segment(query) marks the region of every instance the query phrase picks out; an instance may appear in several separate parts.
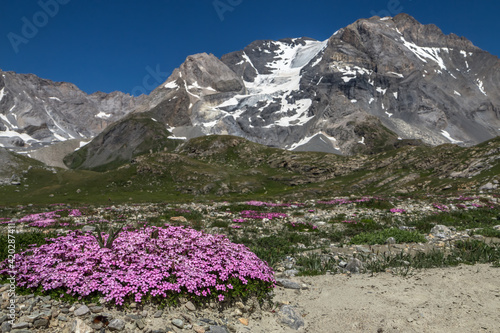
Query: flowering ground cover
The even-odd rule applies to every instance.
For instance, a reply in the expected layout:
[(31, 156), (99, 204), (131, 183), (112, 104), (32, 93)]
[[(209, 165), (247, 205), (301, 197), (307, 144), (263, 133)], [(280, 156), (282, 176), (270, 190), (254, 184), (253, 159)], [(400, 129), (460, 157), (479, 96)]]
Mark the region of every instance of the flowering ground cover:
[[(111, 249), (101, 248), (93, 235), (74, 231), (64, 236), (50, 239), (48, 244), (29, 249), (16, 256), (18, 269), (17, 282), (20, 287), (35, 288), (40, 287), (47, 291), (54, 290), (61, 290), (78, 297), (84, 297), (94, 294), (103, 295), (106, 301), (112, 301), (121, 306), (127, 300), (139, 302), (145, 298), (175, 300), (179, 295), (198, 296), (200, 300), (216, 298), (220, 301), (255, 294), (262, 299), (274, 284), (273, 272), (266, 263), (242, 245), (231, 243), (224, 235), (209, 235), (189, 228), (166, 226), (165, 228), (149, 227), (131, 231), (123, 230), (114, 243)], [(4, 261), (0, 268), (0, 274), (7, 274), (8, 270)]]
[[(39, 245), (30, 247), (23, 241), (22, 251), (16, 259), (20, 268), (18, 279), (19, 286), (87, 299), (100, 295), (107, 301), (125, 305), (129, 302), (143, 302), (154, 301), (171, 304), (181, 296), (197, 301), (226, 301), (248, 296), (269, 297), (274, 283), (273, 272), (296, 268), (303, 274), (316, 274), (341, 270), (339, 264), (349, 259), (332, 251), (337, 248), (358, 251), (354, 246), (414, 243), (413, 247), (421, 249), (429, 242), (443, 247), (455, 240), (476, 239), (481, 235), (485, 237), (500, 237), (500, 214), (498, 197), (450, 197), (430, 196), (426, 199), (368, 197), (330, 198), (300, 202), (275, 202), (249, 201), (239, 203), (219, 202), (176, 204), (153, 204), (71, 208), (63, 205), (44, 207), (19, 207), (14, 210), (0, 210), (0, 230), (6, 229), (6, 222), (14, 223), (21, 236), (37, 231), (32, 243)], [(103, 246), (112, 230), (124, 227), (109, 248)], [(382, 265), (366, 265), (378, 269), (402, 262), (415, 262), (410, 256), (397, 262), (389, 261)], [(431, 230), (437, 225), (450, 226), (445, 236)], [(95, 235), (102, 227), (104, 241), (98, 242)], [(430, 259), (437, 265), (441, 257), (435, 256)], [(448, 234), (459, 234), (460, 238), (450, 239)], [(44, 232), (48, 232), (49, 240), (43, 240)], [(0, 253), (0, 261), (6, 257)]]

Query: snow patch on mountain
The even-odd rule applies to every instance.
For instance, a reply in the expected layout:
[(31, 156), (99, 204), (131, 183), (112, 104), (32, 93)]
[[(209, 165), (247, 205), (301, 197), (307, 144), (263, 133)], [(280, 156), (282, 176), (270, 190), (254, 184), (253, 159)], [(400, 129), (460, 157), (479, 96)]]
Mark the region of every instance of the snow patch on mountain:
[(406, 41), (405, 37), (400, 37), (405, 47), (406, 47), (414, 53), (419, 59), (425, 63), (429, 60), (436, 62), (442, 70), (447, 70), (446, 65), (445, 67), (444, 61), (439, 54), (442, 50), (450, 52), (447, 48), (423, 47), (417, 45), (411, 42)]

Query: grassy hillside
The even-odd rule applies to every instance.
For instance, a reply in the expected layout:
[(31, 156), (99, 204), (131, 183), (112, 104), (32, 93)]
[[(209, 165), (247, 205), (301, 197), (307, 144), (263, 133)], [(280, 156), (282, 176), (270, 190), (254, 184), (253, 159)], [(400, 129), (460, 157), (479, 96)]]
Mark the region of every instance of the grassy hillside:
[[(77, 202), (81, 203), (189, 201), (268, 199), (300, 200), (338, 195), (398, 195), (476, 193), (485, 185), (490, 183), (483, 191), (497, 193), (497, 184), (500, 180), (500, 137), (470, 148), (464, 148), (453, 145), (444, 145), (436, 147), (410, 146), (369, 156), (363, 155), (348, 157), (316, 152), (291, 152), (260, 145), (234, 136), (207, 136), (194, 139), (174, 149), (136, 156), (132, 162), (111, 170), (102, 172), (83, 170), (50, 169), (42, 167), (32, 168), (23, 175), (21, 185), (0, 185), (0, 195), (3, 205), (35, 203)], [(23, 157), (29, 163), (38, 163)]]

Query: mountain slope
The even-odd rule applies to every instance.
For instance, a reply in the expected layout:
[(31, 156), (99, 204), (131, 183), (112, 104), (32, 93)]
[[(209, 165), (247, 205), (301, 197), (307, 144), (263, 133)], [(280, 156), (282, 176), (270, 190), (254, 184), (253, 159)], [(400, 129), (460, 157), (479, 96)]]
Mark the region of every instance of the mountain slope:
[(94, 137), (110, 124), (120, 119), (137, 107), (145, 97), (135, 98), (127, 94), (116, 92), (109, 94), (98, 92), (91, 95), (86, 94), (70, 83), (52, 81), (43, 79), (31, 74), (17, 74), (13, 72), (4, 72), (0, 71), (0, 147), (5, 147), (18, 152), (27, 151), (33, 151), (52, 144), (69, 140), (84, 140), (88, 141)]
[[(318, 41), (308, 38), (255, 41), (242, 50), (227, 54), (218, 59), (212, 55), (200, 54), (189, 56), (183, 64), (135, 110), (160, 121), (177, 137), (191, 138), (212, 134), (230, 134), (269, 146), (293, 150), (312, 150), (347, 155), (359, 153), (372, 153), (406, 145), (436, 145), (448, 143), (470, 146), (495, 137), (500, 133), (500, 59), (479, 49), (466, 39), (455, 35), (444, 35), (435, 25), (422, 25), (408, 15), (401, 14), (395, 17), (362, 19), (338, 31), (326, 41)], [(123, 133), (122, 140), (127, 141), (127, 133)]]
[[(473, 147), (465, 147), (449, 144), (432, 147), (406, 147), (371, 155), (343, 156), (318, 152), (297, 152), (268, 147), (234, 136), (211, 135), (192, 139), (172, 150), (143, 154), (134, 158), (133, 162), (105, 172), (53, 169), (24, 166), (16, 179), (21, 185), (0, 185), (0, 194), (4, 205), (10, 204), (48, 202), (84, 203), (121, 202), (188, 202), (208, 200), (266, 200), (299, 201), (310, 199), (330, 198), (341, 195), (371, 195), (392, 196), (397, 195), (426, 196), (430, 193), (474, 195), (482, 191), (498, 196), (500, 177), (500, 138), (493, 139)], [(20, 156), (21, 160), (29, 162), (28, 157)]]

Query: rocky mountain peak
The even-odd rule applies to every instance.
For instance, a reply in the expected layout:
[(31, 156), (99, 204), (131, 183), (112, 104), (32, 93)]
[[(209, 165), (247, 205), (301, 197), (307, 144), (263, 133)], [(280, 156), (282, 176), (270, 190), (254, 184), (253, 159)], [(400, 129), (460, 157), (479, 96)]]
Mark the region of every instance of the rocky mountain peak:
[[(30, 145), (40, 141), (50, 144), (56, 134), (64, 138), (93, 136), (110, 123), (133, 110), (134, 117), (125, 119), (125, 125), (113, 126), (113, 134), (90, 143), (87, 152), (98, 151), (101, 157), (97, 160), (112, 164), (113, 158), (98, 147), (118, 147), (106, 143), (106, 139), (126, 142), (133, 131), (135, 146), (142, 147), (140, 140), (153, 124), (156, 132), (159, 124), (169, 131), (160, 135), (176, 141), (212, 134), (232, 135), (270, 146), (291, 150), (312, 150), (346, 155), (387, 150), (407, 144), (438, 145), (448, 143), (470, 146), (497, 136), (500, 132), (500, 59), (480, 49), (466, 39), (452, 34), (446, 35), (435, 25), (423, 25), (405, 13), (393, 17), (361, 19), (338, 31), (326, 41), (319, 41), (305, 37), (254, 41), (241, 50), (224, 55), (219, 59), (212, 54), (202, 53), (188, 56), (166, 81), (149, 95), (136, 98), (120, 93), (87, 95), (69, 85), (60, 85), (33, 78), (16, 79), (6, 85), (0, 80), (0, 109), (3, 114), (0, 125), (10, 131), (17, 126), (33, 139)], [(23, 112), (11, 115), (9, 109), (15, 104)], [(133, 156), (139, 151), (121, 154), (121, 158)], [(21, 96), (29, 88), (22, 100), (26, 107), (21, 109)], [(82, 163), (86, 167), (96, 167), (91, 163)], [(68, 124), (86, 124), (76, 128)], [(136, 129), (140, 117), (141, 131)]]

